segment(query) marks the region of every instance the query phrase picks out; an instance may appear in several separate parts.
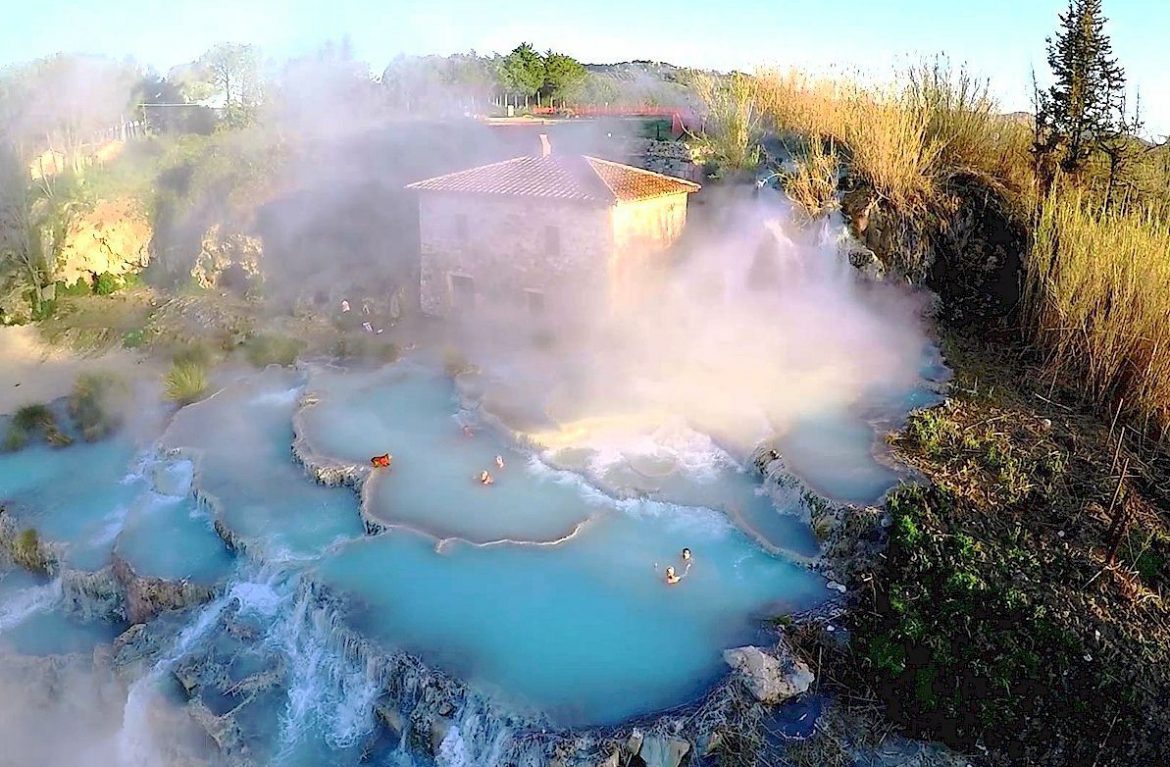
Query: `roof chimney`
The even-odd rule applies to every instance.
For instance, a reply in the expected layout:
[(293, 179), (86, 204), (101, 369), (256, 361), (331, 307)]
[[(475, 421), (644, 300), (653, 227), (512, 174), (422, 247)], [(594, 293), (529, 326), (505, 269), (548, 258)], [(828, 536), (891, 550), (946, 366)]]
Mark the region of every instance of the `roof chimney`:
[(540, 143), (540, 157), (548, 157), (551, 152), (551, 146), (547, 134), (543, 133), (539, 135)]

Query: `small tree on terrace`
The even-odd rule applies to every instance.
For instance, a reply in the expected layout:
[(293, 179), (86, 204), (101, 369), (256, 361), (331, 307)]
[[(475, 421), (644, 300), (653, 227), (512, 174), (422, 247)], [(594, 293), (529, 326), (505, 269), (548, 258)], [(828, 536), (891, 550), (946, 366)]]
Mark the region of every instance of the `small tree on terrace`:
[(1055, 39), (1048, 38), (1048, 64), (1055, 78), (1054, 84), (1039, 96), (1037, 115), (1038, 138), (1036, 152), (1044, 157), (1058, 151), (1061, 168), (1070, 173), (1080, 172), (1101, 136), (1117, 132), (1123, 116), (1124, 71), (1113, 55), (1110, 40), (1103, 28), (1107, 20), (1103, 14), (1101, 0), (1070, 0), (1068, 8), (1060, 17), (1060, 26)]

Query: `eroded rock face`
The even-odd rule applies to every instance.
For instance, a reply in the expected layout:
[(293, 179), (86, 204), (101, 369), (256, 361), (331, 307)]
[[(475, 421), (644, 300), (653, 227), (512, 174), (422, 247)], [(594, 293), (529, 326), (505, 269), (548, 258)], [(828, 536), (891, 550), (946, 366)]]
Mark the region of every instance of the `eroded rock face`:
[(119, 276), (141, 272), (150, 262), (150, 243), (153, 236), (153, 230), (146, 212), (138, 201), (127, 198), (100, 201), (90, 210), (74, 217), (59, 245), (54, 279), (72, 284), (81, 279), (88, 281), (94, 276), (106, 273)]
[(650, 736), (644, 739), (639, 755), (647, 767), (678, 767), (691, 749), (691, 744), (683, 739), (658, 736)]
[(814, 680), (814, 675), (805, 663), (795, 657), (786, 643), (782, 641), (775, 650), (770, 653), (753, 646), (748, 646), (726, 650), (723, 654), (725, 662), (736, 672), (743, 683), (757, 700), (770, 704), (779, 703), (806, 692)]
[(197, 284), (205, 288), (219, 287), (242, 288), (260, 279), (263, 254), (263, 242), (257, 237), (236, 232), (224, 233), (218, 223), (207, 231), (202, 240), (201, 249), (191, 273)]
[(127, 620), (133, 624), (147, 622), (164, 611), (184, 608), (205, 603), (214, 597), (214, 589), (186, 581), (172, 581), (139, 576), (125, 560), (115, 555), (112, 567), (113, 575), (124, 590), (124, 607)]

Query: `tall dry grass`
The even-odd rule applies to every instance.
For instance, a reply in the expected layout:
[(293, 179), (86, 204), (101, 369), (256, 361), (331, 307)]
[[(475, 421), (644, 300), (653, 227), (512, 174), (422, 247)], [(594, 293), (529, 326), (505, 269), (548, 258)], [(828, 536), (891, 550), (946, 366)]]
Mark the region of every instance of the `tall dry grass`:
[(1031, 186), (1029, 147), (1031, 134), (1027, 123), (999, 114), (995, 103), (988, 95), (986, 85), (963, 70), (953, 70), (941, 62), (923, 64), (904, 73), (897, 83), (867, 87), (854, 80), (813, 78), (795, 71), (761, 71), (756, 78), (756, 100), (772, 129), (832, 141), (841, 147), (851, 172), (867, 181), (879, 195), (909, 215), (926, 215), (945, 207), (948, 181), (960, 176), (974, 176), (1012, 197), (1022, 197)]
[(759, 164), (760, 154), (761, 119), (756, 98), (757, 85), (754, 79), (740, 72), (725, 77), (700, 74), (692, 78), (690, 85), (705, 107), (706, 115), (702, 131), (696, 138), (702, 153), (707, 155), (719, 166), (736, 170), (753, 169)]
[(1155, 208), (1102, 212), (1099, 201), (1084, 190), (1059, 182), (1039, 209), (1027, 271), (1027, 306), (1034, 333), (1047, 351), (1049, 372), (1075, 384), (1095, 401), (1111, 410), (1120, 407), (1142, 424), (1170, 430), (1170, 218)]
[(796, 156), (793, 171), (783, 174), (783, 182), (786, 193), (808, 216), (813, 218), (838, 206), (837, 194), (840, 168), (840, 159), (833, 144), (814, 139), (806, 142)]

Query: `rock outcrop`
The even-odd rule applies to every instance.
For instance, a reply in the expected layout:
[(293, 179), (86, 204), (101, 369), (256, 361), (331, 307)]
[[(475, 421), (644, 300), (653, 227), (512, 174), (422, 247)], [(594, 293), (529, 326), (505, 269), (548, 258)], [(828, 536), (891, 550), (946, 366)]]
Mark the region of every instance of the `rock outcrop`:
[(691, 750), (691, 744), (686, 740), (680, 738), (660, 736), (647, 736), (642, 743), (639, 755), (646, 767), (679, 767), (683, 760)]
[(736, 673), (738, 677), (756, 699), (767, 704), (779, 703), (806, 692), (816, 677), (804, 662), (795, 657), (784, 640), (773, 651), (767, 652), (758, 647), (748, 646), (726, 650), (723, 654), (724, 660)]
[(197, 284), (205, 288), (219, 287), (244, 289), (262, 278), (263, 242), (257, 237), (237, 232), (225, 233), (217, 223), (208, 229), (201, 242), (201, 249), (191, 273)]
[(140, 202), (129, 198), (99, 201), (91, 209), (72, 218), (62, 239), (57, 245), (57, 258), (53, 278), (71, 285), (79, 279), (89, 282), (94, 276), (108, 273), (117, 276), (138, 273), (148, 265), (150, 260), (150, 246), (153, 230), (148, 217)]
[(161, 612), (185, 608), (205, 603), (214, 597), (214, 589), (184, 580), (175, 581), (139, 576), (125, 559), (115, 555), (112, 566), (113, 576), (123, 589), (125, 618), (132, 624), (143, 623), (153, 619)]

